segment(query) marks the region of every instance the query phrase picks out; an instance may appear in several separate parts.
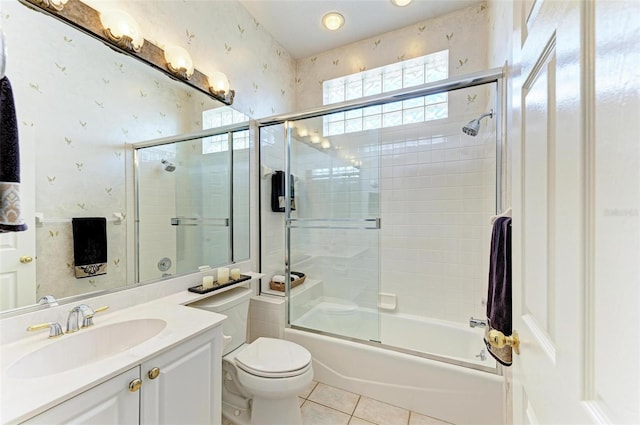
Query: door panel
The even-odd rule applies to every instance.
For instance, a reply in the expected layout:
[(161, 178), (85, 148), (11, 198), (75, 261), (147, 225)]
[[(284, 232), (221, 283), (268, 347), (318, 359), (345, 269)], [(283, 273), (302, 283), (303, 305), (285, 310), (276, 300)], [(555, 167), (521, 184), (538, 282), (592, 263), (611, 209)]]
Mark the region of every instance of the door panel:
[(640, 4), (632, 1), (559, 2), (539, 0), (535, 2), (514, 2), (514, 32), (522, 38), (514, 41), (512, 94), (513, 118), (509, 130), (513, 151), (513, 240), (514, 328), (520, 332), (522, 354), (513, 361), (514, 423), (640, 423), (640, 335), (637, 317), (640, 301), (638, 279), (640, 272), (640, 148), (638, 142), (640, 107), (638, 99), (639, 35), (637, 19), (640, 13)]
[(581, 136), (581, 15), (580, 4), (576, 2), (537, 1), (527, 10), (529, 5), (517, 2), (515, 6), (516, 25), (521, 24), (522, 43), (514, 43), (514, 56), (519, 62), (516, 66), (519, 72), (514, 83), (513, 103), (520, 126), (514, 130), (513, 204), (513, 282), (514, 286), (513, 323), (521, 338), (521, 355), (514, 360), (514, 423), (592, 423), (581, 405), (582, 395), (580, 369), (582, 355), (582, 292), (584, 263), (582, 234), (585, 219), (582, 175), (584, 151)]

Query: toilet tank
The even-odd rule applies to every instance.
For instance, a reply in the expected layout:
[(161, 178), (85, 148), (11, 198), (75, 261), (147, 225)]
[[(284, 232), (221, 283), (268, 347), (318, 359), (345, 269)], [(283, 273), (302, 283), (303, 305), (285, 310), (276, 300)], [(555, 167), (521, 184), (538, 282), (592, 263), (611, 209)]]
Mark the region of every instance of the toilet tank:
[(254, 292), (250, 288), (242, 287), (237, 287), (196, 302), (189, 305), (189, 306), (225, 315), (227, 318), (222, 325), (224, 336), (230, 336), (231, 340), (223, 347), (223, 356), (245, 343), (247, 335), (247, 324), (250, 299)]

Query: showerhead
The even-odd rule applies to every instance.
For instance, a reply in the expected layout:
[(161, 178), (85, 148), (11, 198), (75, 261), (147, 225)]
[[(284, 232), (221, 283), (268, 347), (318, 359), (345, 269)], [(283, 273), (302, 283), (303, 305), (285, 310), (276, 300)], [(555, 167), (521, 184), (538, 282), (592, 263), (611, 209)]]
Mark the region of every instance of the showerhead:
[(480, 121), (487, 116), (492, 119), (493, 115), (493, 110), (489, 110), (491, 111), (482, 115), (478, 118), (471, 121), (466, 125), (462, 127), (462, 131), (466, 134), (474, 137), (477, 135), (480, 128)]
[(176, 167), (173, 163), (170, 162), (165, 159), (162, 159), (161, 162), (164, 166), (165, 164), (164, 170), (168, 172), (171, 172), (175, 171)]

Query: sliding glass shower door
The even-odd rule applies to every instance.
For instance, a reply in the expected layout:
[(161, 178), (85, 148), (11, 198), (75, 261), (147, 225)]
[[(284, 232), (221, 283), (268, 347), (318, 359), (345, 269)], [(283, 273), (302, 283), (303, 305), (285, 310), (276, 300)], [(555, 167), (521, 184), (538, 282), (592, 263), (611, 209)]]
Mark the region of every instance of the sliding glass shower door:
[(379, 177), (379, 136), (377, 130), (359, 132), (355, 134), (328, 136), (331, 123), (344, 119), (344, 113), (286, 123), (287, 168), (291, 176), (287, 196), (291, 205), (285, 212), (286, 237), (288, 242), (287, 258), (294, 285), (301, 282), (304, 274), (304, 284), (292, 288), (290, 295), (289, 321), (292, 326), (363, 340), (379, 341), (380, 330), (378, 310), (379, 282), (380, 194), (378, 185)]

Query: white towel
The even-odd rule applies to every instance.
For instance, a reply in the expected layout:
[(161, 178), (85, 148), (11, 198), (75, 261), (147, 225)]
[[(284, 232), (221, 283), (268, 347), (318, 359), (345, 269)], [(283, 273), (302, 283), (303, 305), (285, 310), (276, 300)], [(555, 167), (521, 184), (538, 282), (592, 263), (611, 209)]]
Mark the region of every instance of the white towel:
[[(278, 283), (285, 283), (285, 276), (283, 275), (275, 275), (272, 277), (272, 281)], [(298, 275), (292, 273), (290, 276), (291, 276), (291, 281), (300, 279), (301, 277)]]
[(281, 275), (274, 275), (272, 279), (273, 282), (280, 283), (285, 283), (285, 276)]

